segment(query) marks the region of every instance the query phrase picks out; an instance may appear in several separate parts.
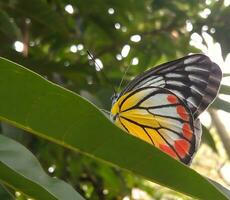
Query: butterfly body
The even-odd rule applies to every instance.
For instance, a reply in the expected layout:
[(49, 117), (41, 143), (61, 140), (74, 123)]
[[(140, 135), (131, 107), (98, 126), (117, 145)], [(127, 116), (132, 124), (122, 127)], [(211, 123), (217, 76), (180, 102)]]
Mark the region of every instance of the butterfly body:
[(208, 57), (198, 54), (185, 57), (159, 66), (149, 70), (138, 76), (128, 84), (120, 94), (116, 94), (113, 99), (113, 103), (111, 111), (111, 120), (117, 125), (125, 131), (153, 145), (174, 158), (181, 161), (186, 164), (190, 163), (194, 154), (199, 146), (201, 134), (201, 126), (198, 117), (201, 112), (212, 102), (218, 92), (220, 81), (222, 76), (219, 67), (210, 61)]

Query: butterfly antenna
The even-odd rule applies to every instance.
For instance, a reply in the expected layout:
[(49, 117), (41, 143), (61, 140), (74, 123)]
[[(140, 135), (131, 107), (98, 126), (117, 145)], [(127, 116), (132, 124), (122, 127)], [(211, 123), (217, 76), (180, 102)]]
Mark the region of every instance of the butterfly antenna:
[(90, 58), (100, 70), (100, 71), (102, 74), (102, 75), (106, 81), (108, 84), (109, 82), (109, 84), (112, 88), (115, 94), (116, 92), (116, 91), (114, 87), (111, 83), (109, 79), (108, 79), (106, 75), (100, 66), (96, 61), (93, 55), (87, 50), (87, 53)]
[(118, 91), (120, 91), (120, 89), (124, 81), (126, 75), (129, 70), (131, 65), (129, 65), (126, 69), (123, 76), (118, 88)]

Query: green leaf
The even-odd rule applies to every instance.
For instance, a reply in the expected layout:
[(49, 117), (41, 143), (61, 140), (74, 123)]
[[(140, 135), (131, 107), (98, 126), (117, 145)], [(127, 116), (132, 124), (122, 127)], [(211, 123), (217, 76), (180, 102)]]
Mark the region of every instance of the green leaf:
[(218, 152), (216, 146), (215, 142), (213, 138), (208, 129), (207, 127), (206, 129), (206, 127), (202, 125), (202, 141), (206, 143), (209, 147), (211, 147), (213, 151), (217, 153)]
[(16, 38), (18, 39), (22, 39), (21, 33), (20, 30), (15, 23), (8, 15), (6, 12), (2, 11), (0, 13), (0, 32), (4, 33), (8, 39), (9, 38), (12, 39), (12, 40)]
[(1, 181), (0, 184), (0, 199), (14, 200), (14, 198), (15, 200), (14, 195), (12, 195), (8, 189), (7, 187), (6, 189), (6, 185), (5, 187)]
[(211, 183), (217, 187), (218, 189), (224, 193), (229, 197), (230, 195), (230, 191), (217, 182), (213, 180), (209, 179), (208, 179)]
[[(5, 2), (0, 2), (0, 9), (4, 10), (8, 9), (12, 9), (14, 14), (15, 13), (16, 13), (21, 16), (20, 19), (23, 19), (23, 16), (32, 19), (32, 23), (34, 21), (41, 25), (45, 26), (47, 28), (51, 31), (55, 31), (56, 33), (63, 34), (68, 34), (67, 30), (66, 25), (62, 17), (57, 13), (55, 9), (50, 6), (49, 4), (44, 1), (40, 1), (32, 0), (28, 1), (24, 0), (19, 0), (21, 1), (17, 1), (14, 3), (12, 2), (8, 4)], [(45, 30), (41, 30), (39, 31), (43, 31)], [(36, 28), (38, 27), (33, 27)]]
[(42, 200), (46, 199), (49, 200), (58, 200), (69, 199), (84, 200), (70, 185), (56, 178), (51, 178), (45, 173), (37, 159), (33, 155), (32, 153), (28, 151), (25, 147), (15, 141), (4, 136), (0, 134), (0, 179), (7, 185), (25, 194), (38, 200), (40, 199)]
[(230, 95), (230, 86), (225, 85), (221, 85), (221, 87), (219, 93), (221, 94)]
[(150, 180), (178, 191), (196, 198), (207, 200), (214, 199), (223, 200), (230, 199), (228, 198), (205, 178), (193, 170), (173, 159), (156, 148), (128, 134), (124, 134), (124, 132), (113, 124), (93, 105), (81, 97), (46, 80), (40, 76), (21, 66), (5, 59), (0, 59), (0, 92), (1, 96), (0, 101), (0, 119), (8, 122), (37, 135), (76, 151), (80, 151), (90, 156), (101, 159), (119, 167), (144, 177)]
[(214, 108), (223, 110), (227, 112), (230, 112), (230, 103), (226, 101), (219, 98), (216, 98), (216, 99), (212, 105), (213, 109)]

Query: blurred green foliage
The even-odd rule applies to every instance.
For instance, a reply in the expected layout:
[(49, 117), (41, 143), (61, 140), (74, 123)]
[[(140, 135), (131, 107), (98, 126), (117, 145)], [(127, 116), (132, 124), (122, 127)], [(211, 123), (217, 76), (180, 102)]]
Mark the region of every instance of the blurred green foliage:
[[(94, 63), (90, 62), (86, 50), (88, 50), (103, 62), (103, 72), (117, 90), (126, 69), (130, 66), (128, 73), (124, 78), (126, 82), (144, 70), (157, 64), (178, 58), (193, 52), (200, 52), (189, 45), (190, 37), (193, 32), (201, 33), (204, 26), (208, 25), (208, 31), (212, 37), (222, 45), (223, 54), (224, 58), (230, 49), (230, 6), (225, 7), (223, 0), (182, 1), (150, 0), (141, 1), (129, 0), (125, 1), (121, 0), (78, 0), (5, 0), (0, 2), (0, 55), (30, 68), (50, 80), (82, 95), (102, 108), (110, 109), (111, 102), (110, 97), (113, 91), (101, 72), (96, 70)], [(51, 175), (59, 177), (69, 182), (85, 197), (89, 199), (120, 199), (131, 195), (132, 188), (140, 188), (156, 199), (160, 199), (165, 195), (164, 191), (147, 183), (142, 179), (79, 154), (73, 153), (61, 147), (30, 136), (6, 124), (2, 124), (1, 129), (2, 133), (15, 138), (25, 144), (38, 158), (45, 169), (49, 170)], [(122, 49), (127, 43), (131, 48), (127, 58), (118, 59)], [(21, 41), (24, 45), (23, 52), (17, 52), (14, 48), (15, 41)], [(200, 16), (200, 12), (208, 8), (211, 12), (207, 19)], [(137, 34), (141, 36), (141, 42), (131, 42), (130, 37)], [(229, 103), (223, 104), (217, 102), (215, 108), (225, 110), (225, 106), (229, 108)], [(192, 32), (187, 31), (186, 24), (189, 20), (193, 26)], [(66, 11), (66, 5), (71, 5), (74, 13), (70, 14)], [(212, 139), (208, 136), (206, 140), (209, 145), (215, 149)], [(132, 59), (136, 57), (140, 62), (136, 65), (131, 65)], [(224, 93), (229, 94), (229, 88), (225, 88)], [(70, 49), (72, 45), (75, 45), (72, 51)], [(210, 31), (213, 27), (216, 32)]]

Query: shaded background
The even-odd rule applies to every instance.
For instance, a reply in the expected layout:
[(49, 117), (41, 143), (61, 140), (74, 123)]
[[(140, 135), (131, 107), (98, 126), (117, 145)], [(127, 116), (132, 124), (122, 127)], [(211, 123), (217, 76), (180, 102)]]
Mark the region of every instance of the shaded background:
[[(190, 53), (203, 52), (220, 65), (224, 73), (224, 79), (219, 96), (210, 108), (200, 117), (204, 125), (203, 132), (202, 145), (193, 163), (192, 167), (201, 173), (218, 181), (229, 188), (230, 184), (230, 166), (229, 162), (230, 148), (229, 124), (230, 118), (230, 86), (230, 26), (230, 0), (183, 1), (149, 0), (144, 1), (126, 0), (71, 0), (5, 0), (0, 2), (0, 56), (4, 57), (21, 64), (38, 73), (50, 80), (85, 97), (102, 109), (110, 110), (113, 87), (117, 90), (121, 89), (129, 80), (145, 70), (158, 64), (182, 57)], [(49, 174), (59, 177), (68, 182), (87, 199), (121, 199), (125, 200), (134, 199), (191, 199), (173, 191), (149, 182), (134, 175), (120, 170), (82, 155), (74, 153), (56, 145), (30, 135), (5, 123), (1, 123), (1, 133), (17, 139), (29, 148), (37, 157)], [(10, 199), (4, 188), (0, 188), (0, 199)], [(88, 49), (94, 57), (98, 65), (91, 61), (87, 53)], [(27, 199), (18, 192), (13, 191), (17, 199)], [(120, 82), (124, 76), (124, 84), (119, 88)], [(103, 74), (107, 76), (108, 82)]]

